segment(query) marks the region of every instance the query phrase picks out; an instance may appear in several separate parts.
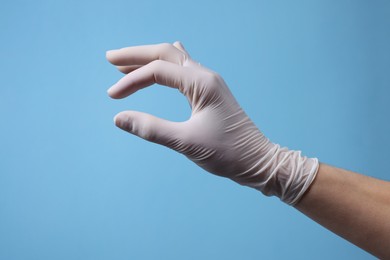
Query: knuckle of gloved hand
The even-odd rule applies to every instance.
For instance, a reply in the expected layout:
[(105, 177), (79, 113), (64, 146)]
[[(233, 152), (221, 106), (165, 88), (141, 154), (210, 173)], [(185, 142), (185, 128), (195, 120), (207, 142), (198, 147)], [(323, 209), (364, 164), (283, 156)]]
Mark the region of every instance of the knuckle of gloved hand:
[(158, 47), (159, 59), (164, 59), (162, 58), (166, 56), (167, 55), (168, 55), (176, 50), (176, 49), (172, 44), (168, 43), (160, 43)]
[(148, 115), (142, 115), (134, 114), (126, 120), (121, 123), (123, 128), (127, 131), (139, 137), (149, 141), (153, 141), (155, 138), (155, 133), (153, 125), (152, 120)]
[(205, 79), (206, 86), (209, 91), (215, 91), (219, 90), (222, 82), (223, 82), (222, 78), (218, 73), (214, 72), (206, 72)]
[(156, 128), (154, 126), (153, 118), (149, 117), (150, 116), (146, 116), (142, 118), (142, 123), (137, 126), (134, 130), (137, 131), (137, 135), (144, 139), (149, 141), (152, 142), (156, 142), (158, 141), (157, 138)]

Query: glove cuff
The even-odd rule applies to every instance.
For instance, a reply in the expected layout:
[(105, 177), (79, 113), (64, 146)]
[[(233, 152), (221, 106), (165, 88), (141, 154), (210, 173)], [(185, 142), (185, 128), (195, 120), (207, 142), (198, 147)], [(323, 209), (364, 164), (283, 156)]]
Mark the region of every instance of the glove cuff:
[(301, 151), (289, 150), (285, 147), (281, 147), (277, 144), (269, 143), (269, 149), (267, 153), (257, 165), (256, 170), (250, 174), (251, 178), (240, 179), (236, 181), (243, 185), (249, 186), (258, 190), (267, 196), (277, 196), (284, 202), (293, 206), (301, 199), (316, 177), (319, 166), (319, 162), (317, 158), (310, 158), (301, 155)]

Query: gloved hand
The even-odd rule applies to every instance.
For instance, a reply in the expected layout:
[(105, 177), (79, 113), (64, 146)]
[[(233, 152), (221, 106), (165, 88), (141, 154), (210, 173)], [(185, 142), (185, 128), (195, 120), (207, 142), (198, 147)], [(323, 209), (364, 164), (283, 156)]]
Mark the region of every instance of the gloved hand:
[(240, 184), (252, 187), (262, 192), (268, 196), (275, 195), (288, 204), (293, 205), (299, 200), (315, 178), (319, 163), (317, 159), (302, 157), (299, 151), (291, 151), (269, 141), (258, 129), (241, 108), (229, 90), (223, 79), (216, 73), (193, 61), (182, 45), (178, 41), (172, 45), (167, 43), (154, 45), (131, 47), (106, 52), (107, 59), (121, 71), (127, 74), (109, 89), (108, 93), (112, 98), (119, 99), (128, 96), (141, 89), (156, 83), (178, 89), (188, 100), (192, 110), (191, 118), (184, 122), (172, 122), (143, 113), (134, 111), (125, 111), (117, 114), (114, 120), (116, 125), (122, 129), (149, 141), (164, 145), (181, 153), (206, 170), (217, 175), (229, 178)]

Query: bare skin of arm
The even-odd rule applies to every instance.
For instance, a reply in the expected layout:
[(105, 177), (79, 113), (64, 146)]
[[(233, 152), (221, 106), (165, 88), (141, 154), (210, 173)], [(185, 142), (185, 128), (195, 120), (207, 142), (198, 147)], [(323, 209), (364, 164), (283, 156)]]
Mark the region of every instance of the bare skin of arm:
[(359, 247), (382, 259), (390, 259), (390, 182), (380, 180), (349, 171), (341, 169), (324, 164), (320, 164), (318, 174), (311, 186), (299, 203), (294, 207), (315, 221), (336, 234), (344, 238)]

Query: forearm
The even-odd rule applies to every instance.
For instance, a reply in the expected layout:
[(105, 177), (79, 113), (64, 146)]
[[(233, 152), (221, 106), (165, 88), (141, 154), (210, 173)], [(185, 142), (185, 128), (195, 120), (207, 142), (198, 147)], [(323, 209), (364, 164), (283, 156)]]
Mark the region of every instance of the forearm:
[(390, 183), (362, 175), (323, 164), (321, 164), (316, 178), (309, 189), (301, 200), (295, 207), (309, 217), (323, 226), (363, 249), (383, 259), (390, 259)]

